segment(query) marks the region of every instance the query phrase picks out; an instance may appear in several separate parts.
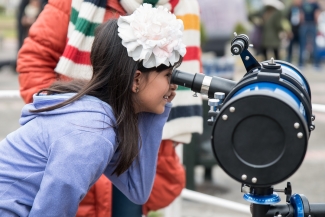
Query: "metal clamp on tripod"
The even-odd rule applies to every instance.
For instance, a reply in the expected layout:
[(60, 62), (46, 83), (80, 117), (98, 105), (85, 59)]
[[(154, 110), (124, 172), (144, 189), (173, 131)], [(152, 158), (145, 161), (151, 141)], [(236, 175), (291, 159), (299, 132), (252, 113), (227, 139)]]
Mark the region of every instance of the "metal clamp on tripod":
[[(273, 59), (259, 63), (248, 50), (249, 44), (249, 38), (245, 35), (236, 35), (231, 43), (231, 51), (233, 55), (240, 55), (246, 70), (246, 74), (238, 83), (233, 81), (217, 77), (211, 77), (200, 74), (194, 74), (178, 71), (173, 73), (171, 82), (189, 88), (194, 91), (208, 96), (210, 108), (208, 121), (213, 127), (211, 139), (213, 151), (218, 164), (228, 175), (242, 184), (242, 192), (244, 192), (244, 199), (252, 203), (251, 211), (253, 217), (316, 217), (325, 216), (325, 204), (310, 204), (305, 196), (300, 194), (292, 194), (291, 184), (289, 182), (284, 190), (274, 190), (272, 186), (285, 180), (297, 171), (305, 156), (311, 131), (315, 129), (314, 121), (316, 117), (312, 114), (311, 93), (308, 82), (299, 70), (289, 63)], [(276, 192), (284, 192), (286, 196), (286, 205), (274, 205), (281, 200)]]

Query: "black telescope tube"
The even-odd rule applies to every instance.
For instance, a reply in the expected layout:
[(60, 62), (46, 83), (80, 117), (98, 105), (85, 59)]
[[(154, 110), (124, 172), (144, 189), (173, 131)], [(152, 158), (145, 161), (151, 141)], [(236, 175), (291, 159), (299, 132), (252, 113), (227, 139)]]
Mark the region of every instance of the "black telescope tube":
[(313, 217), (321, 217), (325, 216), (325, 204), (317, 203), (313, 204), (310, 204), (310, 215), (311, 213)]
[(207, 95), (208, 95), (209, 98), (214, 98), (214, 93), (217, 92), (223, 92), (227, 95), (235, 86), (237, 82), (230, 80), (218, 77), (213, 77), (207, 76), (203, 74), (197, 73), (193, 74), (176, 70), (175, 70), (172, 75), (171, 79), (171, 83), (190, 88), (192, 91)]
[(194, 78), (196, 74), (194, 74), (182, 72), (178, 70), (174, 70), (173, 74), (172, 72), (171, 83), (174, 84), (175, 84), (192, 89), (192, 85), (194, 80)]
[(209, 97), (212, 98), (214, 97), (214, 93), (217, 92), (224, 92), (226, 96), (235, 86), (236, 86), (237, 82), (227, 79), (226, 79), (219, 77), (212, 77), (212, 79), (208, 94)]

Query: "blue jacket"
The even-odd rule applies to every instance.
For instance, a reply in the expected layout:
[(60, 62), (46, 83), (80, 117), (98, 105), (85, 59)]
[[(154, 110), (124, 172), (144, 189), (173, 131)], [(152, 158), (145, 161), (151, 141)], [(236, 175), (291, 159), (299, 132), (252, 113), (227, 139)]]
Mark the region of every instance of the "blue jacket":
[(111, 175), (119, 155), (116, 140), (116, 132), (114, 128), (115, 120), (111, 107), (104, 102), (94, 97), (86, 96), (71, 104), (52, 111), (39, 113), (32, 113), (28, 110), (41, 108), (56, 104), (69, 98), (74, 94), (61, 94), (48, 96), (34, 96), (34, 102), (23, 107), (20, 121), (21, 127), (8, 135), (5, 139), (0, 142), (0, 217), (15, 216), (61, 216), (75, 216), (79, 203), (89, 189), (103, 173), (133, 202), (139, 204), (145, 203), (150, 195), (156, 171), (157, 156), (162, 134), (162, 130), (170, 112), (171, 104), (167, 103), (164, 114), (159, 115), (148, 113), (139, 113), (139, 127), (142, 143), (138, 159), (134, 161), (130, 168), (120, 176)]

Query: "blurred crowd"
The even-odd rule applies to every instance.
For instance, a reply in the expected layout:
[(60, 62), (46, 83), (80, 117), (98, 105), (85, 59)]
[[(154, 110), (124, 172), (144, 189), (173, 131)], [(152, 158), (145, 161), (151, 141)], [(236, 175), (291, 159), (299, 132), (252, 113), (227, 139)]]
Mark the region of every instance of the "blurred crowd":
[[(322, 60), (325, 55), (325, 13), (322, 6), (325, 1), (319, 0), (249, 0), (244, 1), (240, 0), (199, 0), (201, 15), (201, 44), (203, 52), (211, 54), (204, 56), (203, 62), (207, 74), (216, 73), (229, 72), (233, 71), (234, 62), (230, 55), (228, 47), (233, 36), (234, 32), (247, 34), (250, 38), (251, 42), (254, 46), (254, 51), (259, 61), (270, 59), (272, 57), (290, 62), (301, 67), (308, 63), (312, 64), (315, 68), (319, 69), (321, 65)], [(17, 27), (18, 49), (20, 49), (30, 27), (37, 18), (48, 0), (21, 0), (17, 12)], [(7, 64), (15, 66), (15, 61), (11, 60), (10, 61), (0, 62), (0, 67)], [(220, 75), (224, 77), (232, 77), (228, 75)]]
[[(232, 0), (200, 0), (202, 27), (202, 48), (204, 52), (212, 52), (214, 61), (227, 58), (224, 62), (229, 62), (230, 55), (228, 47), (232, 38), (234, 32), (247, 34), (254, 47), (254, 53), (259, 61), (269, 60), (272, 56), (276, 59), (287, 61), (301, 68), (308, 64), (313, 65), (316, 69), (320, 69), (322, 60), (325, 55), (325, 14), (322, 7), (323, 1), (311, 0), (248, 0), (244, 1)], [(214, 74), (219, 75), (216, 69)], [(213, 62), (209, 59), (208, 63)]]
[[(293, 59), (293, 53), (298, 53), (297, 61), (298, 67), (303, 67), (308, 61), (316, 68), (320, 67), (322, 45), (317, 43), (318, 25), (321, 12), (321, 8), (316, 0), (293, 0), (287, 9), (280, 0), (264, 0), (264, 8), (257, 14), (250, 14), (249, 17), (254, 26), (254, 31), (252, 36), (256, 41), (254, 45), (258, 54), (262, 54), (264, 59), (270, 59), (270, 51), (275, 59), (282, 59), (292, 63)], [(281, 46), (284, 47), (286, 52), (280, 55)], [(293, 52), (295, 50), (298, 52)]]

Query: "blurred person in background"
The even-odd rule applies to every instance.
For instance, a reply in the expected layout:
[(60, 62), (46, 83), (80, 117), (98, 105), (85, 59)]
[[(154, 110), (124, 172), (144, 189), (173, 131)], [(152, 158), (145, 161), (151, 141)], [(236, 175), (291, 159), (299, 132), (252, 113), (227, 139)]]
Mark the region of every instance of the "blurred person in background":
[[(31, 25), (34, 23), (36, 19), (32, 19), (34, 20), (31, 23), (31, 19), (26, 19), (26, 7), (32, 8), (36, 8), (30, 5), (32, 4), (30, 3), (38, 5), (35, 7), (37, 8), (39, 4), (39, 6), (37, 15), (34, 11), (37, 11), (33, 9), (31, 10), (34, 15), (35, 14), (36, 14), (36, 18), (43, 9), (45, 5), (46, 5), (48, 0), (35, 0), (32, 2), (33, 0), (21, 0), (21, 1), (18, 8), (17, 15), (17, 28), (18, 46), (18, 50), (20, 49), (23, 43), (24, 39), (28, 36), (28, 32)], [(28, 26), (28, 28), (26, 28), (26, 24), (29, 22), (30, 23)], [(28, 8), (27, 10), (27, 14), (29, 10), (30, 11)], [(32, 16), (35, 18), (35, 15)]]
[[(264, 58), (264, 60), (267, 60), (273, 57), (276, 59), (280, 59), (279, 52), (280, 47), (281, 43), (281, 40), (279, 36), (281, 31), (283, 30), (282, 22), (283, 16), (282, 10), (284, 9), (284, 5), (281, 1), (277, 0), (264, 0), (263, 3), (264, 3), (264, 7), (261, 14), (262, 21), (261, 25), (262, 27), (261, 50), (261, 52)], [(273, 52), (274, 56), (268, 56), (268, 55), (269, 50)]]
[[(316, 0), (307, 0), (302, 4), (303, 18), (304, 18), (300, 28), (300, 33), (299, 31), (300, 39), (299, 65), (301, 67), (303, 67), (305, 63), (306, 51), (308, 49), (313, 60), (313, 63), (315, 68), (319, 68), (319, 61), (317, 57), (316, 42), (317, 26), (317, 22), (320, 11), (320, 8)], [(310, 45), (309, 47), (306, 45)]]
[(20, 21), (24, 30), (23, 29), (22, 38), (24, 39), (28, 36), (28, 32), (31, 26), (36, 20), (38, 16), (41, 11), (41, 4), (40, 0), (29, 0), (29, 1), (25, 8), (24, 8), (22, 16)]
[[(194, 73), (200, 72), (200, 37), (199, 8), (197, 0), (164, 1), (160, 0), (151, 1), (121, 0), (90, 0), (86, 1), (74, 0), (50, 0), (36, 21), (31, 27), (29, 33), (18, 55), (17, 70), (19, 74), (20, 92), (22, 97), (26, 103), (30, 103), (34, 94), (41, 89), (49, 87), (54, 82), (58, 80), (87, 79), (91, 78), (91, 68), (89, 54), (96, 26), (104, 21), (124, 15), (130, 14), (143, 3), (150, 3), (154, 6), (164, 6), (176, 15), (184, 24), (183, 42), (187, 47), (187, 52), (179, 69)], [(142, 207), (143, 214), (147, 214), (151, 210), (156, 210), (167, 206), (180, 194), (185, 185), (185, 171), (176, 154), (175, 147), (178, 143), (190, 143), (192, 133), (202, 133), (202, 106), (201, 98), (192, 96), (192, 92), (188, 89), (177, 90), (177, 96), (173, 101), (173, 107), (163, 131), (163, 139), (160, 146), (155, 182), (149, 199)], [(90, 190), (80, 204), (77, 215), (90, 217), (111, 216), (112, 192), (112, 185), (106, 177), (102, 176)], [(97, 4), (101, 7), (100, 13), (92, 14)], [(120, 208), (126, 210), (125, 203)]]
[(300, 37), (299, 33), (301, 24), (304, 18), (303, 12), (302, 9), (302, 0), (293, 0), (292, 4), (289, 8), (288, 11), (288, 15), (287, 17), (290, 23), (291, 29), (291, 31), (289, 35), (288, 34), (289, 42), (289, 43), (287, 51), (287, 61), (291, 63), (292, 59), (292, 52), (295, 45), (300, 45)]
[(249, 18), (253, 26), (252, 32), (250, 34), (250, 43), (253, 44), (253, 48), (255, 51), (255, 55), (257, 56), (261, 54), (261, 46), (262, 34), (263, 30), (262, 19), (259, 14), (258, 16), (255, 15), (250, 15)]
[[(18, 7), (16, 19), (17, 34), (17, 38), (18, 42), (17, 50), (18, 52), (23, 43), (24, 39), (28, 36), (28, 32), (30, 27), (35, 21), (37, 17), (47, 2), (47, 0), (21, 0)], [(12, 67), (14, 72), (15, 72), (16, 64), (16, 58), (12, 59), (6, 60), (0, 60), (0, 69), (4, 66), (8, 66)]]

